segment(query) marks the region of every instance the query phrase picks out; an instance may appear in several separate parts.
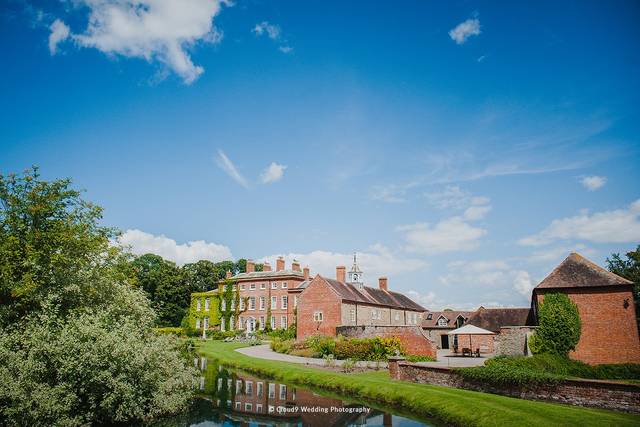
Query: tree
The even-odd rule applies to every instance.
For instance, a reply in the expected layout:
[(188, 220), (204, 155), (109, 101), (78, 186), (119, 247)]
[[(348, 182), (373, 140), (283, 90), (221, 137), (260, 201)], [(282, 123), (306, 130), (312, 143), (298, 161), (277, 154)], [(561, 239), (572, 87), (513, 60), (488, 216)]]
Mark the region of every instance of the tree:
[(71, 188), (69, 180), (44, 181), (40, 179), (37, 168), (20, 175), (0, 176), (0, 361), (0, 425), (77, 425), (140, 421), (181, 410), (188, 404), (193, 388), (196, 371), (184, 364), (174, 341), (155, 335), (151, 328), (156, 316), (145, 294), (133, 285), (131, 266), (128, 256), (109, 242), (117, 233), (99, 224), (102, 209), (83, 200), (79, 192)]
[(530, 344), (533, 351), (537, 353), (547, 353), (556, 354), (567, 356), (570, 351), (574, 350), (579, 341), (581, 333), (581, 322), (578, 310), (577, 305), (571, 301), (567, 295), (562, 293), (553, 293), (549, 294), (545, 294), (543, 302), (540, 306), (538, 312), (539, 327), (537, 328)]
[(189, 263), (182, 266), (182, 278), (186, 283), (186, 287), (190, 289), (190, 292), (205, 292), (217, 288), (218, 284), (218, 281), (223, 279), (226, 273), (222, 271), (222, 277), (220, 274), (221, 272), (217, 265), (208, 260), (201, 260), (195, 263)]
[(606, 260), (608, 270), (633, 282), (634, 282), (634, 299), (636, 311), (636, 316), (640, 319), (640, 245), (638, 245), (635, 251), (626, 252), (626, 259), (622, 258), (619, 253), (614, 253), (611, 257)]

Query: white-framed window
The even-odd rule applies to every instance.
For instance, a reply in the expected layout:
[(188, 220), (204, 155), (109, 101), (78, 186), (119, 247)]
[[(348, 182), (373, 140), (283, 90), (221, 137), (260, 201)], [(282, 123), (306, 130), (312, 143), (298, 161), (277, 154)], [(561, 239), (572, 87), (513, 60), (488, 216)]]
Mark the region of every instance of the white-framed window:
[(231, 304), (231, 310), (235, 310), (235, 299), (232, 299)]
[(427, 320), (432, 320), (433, 315), (431, 314), (433, 313), (429, 313), (427, 316)]
[(265, 310), (265, 304), (266, 300), (265, 296), (260, 296), (259, 299), (259, 306), (260, 310)]
[(270, 399), (274, 399), (275, 397), (275, 384), (273, 383), (269, 383), (268, 386), (268, 398)]
[(263, 412), (263, 405), (261, 404), (256, 404), (256, 412), (261, 413)]
[(260, 398), (263, 396), (264, 383), (262, 382), (257, 382), (256, 385), (256, 395), (259, 399)]
[(316, 321), (322, 321), (323, 319), (323, 312), (321, 311), (315, 311), (313, 315), (313, 320)]
[(277, 289), (277, 284), (276, 282), (272, 282), (271, 287), (273, 289)]
[(252, 411), (252, 403), (245, 403), (245, 411)]
[(240, 286), (240, 290), (244, 291), (246, 287), (245, 284), (241, 284)]
[(256, 300), (255, 296), (251, 296), (253, 297), (249, 297), (249, 310), (255, 310), (255, 309), (256, 303), (255, 305)]
[(225, 318), (223, 317), (221, 317), (221, 331), (225, 331), (226, 330), (225, 325), (226, 327), (225, 322)]
[(250, 286), (250, 288), (249, 289), (253, 291), (254, 290), (256, 289), (256, 285), (255, 283), (251, 283)]
[(300, 296), (296, 295), (294, 297), (294, 307), (295, 309), (298, 305), (298, 301), (299, 297)]
[(395, 320), (398, 321), (400, 320), (400, 315), (397, 311), (395, 314)]
[(228, 329), (233, 330), (234, 330), (234, 318), (232, 315), (230, 318), (230, 328)]
[(350, 309), (350, 321), (352, 322), (356, 322), (356, 310), (354, 309)]
[(266, 283), (261, 283), (260, 285), (260, 289), (264, 290), (265, 288), (266, 290)]
[(287, 309), (288, 307), (288, 296), (284, 295), (285, 296), (281, 296), (281, 308), (283, 309)]
[(196, 304), (196, 311), (200, 311), (201, 309), (201, 300), (199, 299), (197, 299)]
[(287, 282), (282, 282), (282, 289), (286, 289), (288, 286)]
[(242, 380), (236, 380), (236, 387), (235, 391), (237, 395), (238, 394), (241, 392), (242, 388)]
[(447, 319), (443, 317), (439, 317), (441, 318), (438, 318), (437, 323), (438, 326), (445, 327), (447, 326)]
[(245, 309), (245, 302), (244, 298), (241, 297), (240, 300), (240, 304), (239, 302), (240, 308), (239, 306), (240, 311), (244, 311)]
[(238, 411), (242, 410), (241, 409), (241, 403), (242, 402), (239, 401), (235, 402), (235, 409)]
[(251, 396), (253, 393), (253, 381), (246, 381), (245, 384), (245, 394), (249, 396)]
[(276, 327), (276, 318), (275, 316), (271, 316), (270, 322), (271, 328), (271, 329), (275, 329)]
[(260, 316), (260, 325), (259, 325), (261, 330), (263, 330), (265, 327), (265, 316)]
[(226, 300), (224, 299), (222, 299), (221, 304), (221, 309), (222, 311), (226, 311)]
[(287, 316), (281, 316), (281, 327), (284, 329), (288, 328), (287, 327)]
[(205, 317), (203, 320), (203, 327), (204, 329), (208, 329), (209, 325), (209, 317)]
[(210, 304), (210, 300), (211, 299), (207, 298), (205, 300), (205, 311), (209, 311)]
[(272, 296), (271, 299), (271, 309), (277, 309), (277, 296)]
[(280, 400), (285, 400), (286, 398), (286, 393), (287, 389), (286, 385), (282, 384), (280, 384), (279, 389), (279, 396)]
[(243, 328), (244, 330), (244, 323), (245, 321), (243, 317), (241, 316), (238, 321), (238, 329), (242, 330)]
[(196, 329), (200, 329), (200, 319), (198, 318), (196, 318), (195, 327)]
[(372, 309), (371, 314), (371, 318), (374, 320), (379, 320), (380, 318), (380, 310), (376, 309)]

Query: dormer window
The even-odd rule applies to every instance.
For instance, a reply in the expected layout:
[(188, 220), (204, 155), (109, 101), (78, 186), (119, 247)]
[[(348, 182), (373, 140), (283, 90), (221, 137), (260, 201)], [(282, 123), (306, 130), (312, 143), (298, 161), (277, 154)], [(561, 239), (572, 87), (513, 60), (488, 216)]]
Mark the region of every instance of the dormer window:
[(446, 318), (442, 317), (440, 317), (439, 319), (438, 317), (437, 325), (440, 327), (446, 327), (448, 322)]
[(433, 315), (430, 313), (427, 315), (427, 320), (432, 320)]

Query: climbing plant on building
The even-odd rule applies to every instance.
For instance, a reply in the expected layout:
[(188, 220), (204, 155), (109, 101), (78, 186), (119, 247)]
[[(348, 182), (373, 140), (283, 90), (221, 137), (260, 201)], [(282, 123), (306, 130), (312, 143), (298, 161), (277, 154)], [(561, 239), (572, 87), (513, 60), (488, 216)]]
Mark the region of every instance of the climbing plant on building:
[(545, 353), (556, 354), (566, 356), (570, 351), (575, 350), (581, 335), (581, 322), (578, 310), (577, 305), (571, 301), (567, 295), (562, 293), (553, 293), (545, 295), (543, 303), (540, 306), (538, 313), (539, 325), (530, 341), (530, 347), (534, 353)]

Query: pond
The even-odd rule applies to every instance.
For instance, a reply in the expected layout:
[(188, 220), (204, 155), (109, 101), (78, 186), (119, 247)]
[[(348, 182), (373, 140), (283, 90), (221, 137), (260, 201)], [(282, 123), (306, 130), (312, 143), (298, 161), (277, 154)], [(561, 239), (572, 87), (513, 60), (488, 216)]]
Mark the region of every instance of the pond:
[(330, 394), (315, 390), (258, 377), (252, 374), (231, 370), (205, 358), (194, 358), (194, 365), (198, 367), (202, 374), (196, 399), (188, 412), (178, 416), (153, 423), (154, 427), (173, 427), (180, 426), (203, 427), (228, 426), (308, 426), (317, 427), (340, 426), (393, 426), (412, 427), (434, 425), (408, 418), (386, 408), (382, 409), (351, 400), (347, 397)]

